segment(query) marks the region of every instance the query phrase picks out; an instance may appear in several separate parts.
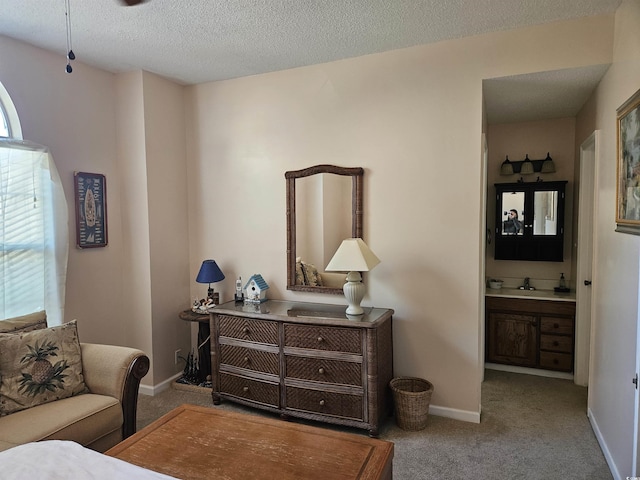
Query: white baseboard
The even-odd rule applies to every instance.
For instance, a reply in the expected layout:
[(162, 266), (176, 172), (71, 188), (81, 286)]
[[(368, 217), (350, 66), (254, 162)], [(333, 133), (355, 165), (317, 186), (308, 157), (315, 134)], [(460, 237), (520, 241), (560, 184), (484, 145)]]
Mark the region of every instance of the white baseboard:
[(476, 412), (460, 410), (451, 408), (434, 405), (429, 405), (429, 415), (433, 415), (438, 416), (464, 421), (472, 423), (480, 423), (480, 412)]
[[(433, 405), (429, 405), (429, 415), (440, 416), (473, 423), (480, 423), (480, 412), (467, 411)], [(161, 383), (155, 386), (151, 386), (140, 384), (139, 393), (145, 395), (154, 396), (171, 387), (171, 384), (183, 374), (179, 373)]]
[(139, 388), (139, 393), (144, 395), (153, 396), (162, 392), (170, 388), (172, 383), (177, 379), (182, 376), (182, 373), (178, 373), (173, 376), (157, 385), (152, 386), (141, 384)]
[[(604, 455), (607, 463), (610, 469), (612, 475), (615, 480), (623, 480), (623, 478), (620, 474), (614, 462), (611, 454), (608, 448), (595, 419), (592, 411), (589, 408), (587, 411), (587, 415), (597, 440)], [(629, 476), (624, 478), (630, 478)]]
[(558, 372), (547, 370), (515, 366), (490, 363), (485, 363), (485, 367), (486, 369), (526, 374), (555, 378), (574, 380), (574, 375), (570, 373)]

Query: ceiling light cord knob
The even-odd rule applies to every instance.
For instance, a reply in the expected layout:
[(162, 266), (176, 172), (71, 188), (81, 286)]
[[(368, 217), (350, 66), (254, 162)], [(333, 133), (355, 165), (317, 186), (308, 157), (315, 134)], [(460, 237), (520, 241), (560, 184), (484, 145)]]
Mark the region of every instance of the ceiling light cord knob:
[(67, 52), (67, 64), (65, 69), (67, 73), (72, 73), (73, 69), (70, 62), (76, 59), (75, 53), (74, 53), (72, 48), (71, 31), (70, 5), (70, 0), (65, 0), (65, 8), (66, 26)]

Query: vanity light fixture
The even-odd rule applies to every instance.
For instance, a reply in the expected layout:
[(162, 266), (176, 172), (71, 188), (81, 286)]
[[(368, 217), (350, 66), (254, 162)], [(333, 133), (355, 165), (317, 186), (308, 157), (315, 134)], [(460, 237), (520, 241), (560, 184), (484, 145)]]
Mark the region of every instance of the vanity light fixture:
[(211, 288), (211, 283), (219, 282), (225, 278), (224, 274), (220, 269), (217, 264), (214, 260), (205, 260), (202, 264), (196, 279), (196, 282), (201, 283), (205, 283), (209, 284), (208, 289), (208, 298), (214, 300), (214, 291), (212, 287)]
[(325, 269), (325, 271), (337, 271), (348, 272), (345, 283), (343, 287), (343, 291), (349, 305), (346, 310), (347, 317), (363, 315), (364, 311), (360, 304), (365, 294), (365, 289), (360, 272), (373, 270), (372, 269), (381, 262), (361, 238), (348, 238), (343, 241)]
[(553, 161), (548, 152), (547, 155), (542, 164), (540, 172), (543, 173), (553, 173), (557, 170), (555, 170), (555, 165)]
[(556, 171), (554, 163), (548, 151), (546, 159), (536, 160), (530, 160), (527, 153), (524, 160), (518, 161), (510, 161), (507, 155), (500, 167), (500, 176), (506, 176), (515, 174), (528, 175), (532, 174), (536, 172), (543, 173), (553, 173)]
[(505, 161), (501, 164), (500, 173), (500, 175), (510, 175), (514, 174), (513, 164), (510, 161), (507, 154)]
[(534, 173), (534, 169), (533, 164), (529, 158), (527, 154), (521, 166), (520, 173), (523, 175), (527, 175), (532, 174)]

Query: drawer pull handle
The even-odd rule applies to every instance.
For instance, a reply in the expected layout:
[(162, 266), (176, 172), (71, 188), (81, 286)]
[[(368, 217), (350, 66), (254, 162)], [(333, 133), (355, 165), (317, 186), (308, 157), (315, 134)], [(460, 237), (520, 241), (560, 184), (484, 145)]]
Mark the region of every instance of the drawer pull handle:
[(319, 404), (320, 406), (324, 406), (325, 404), (325, 400), (320, 400)]
[(553, 327), (556, 329), (560, 328), (559, 327), (559, 324), (558, 323), (554, 323)]
[(557, 359), (553, 359), (554, 366), (555, 364), (556, 366), (559, 362), (559, 360)]
[(558, 341), (554, 341), (553, 343), (553, 347), (554, 345), (555, 347), (559, 346), (559, 342)]
[(248, 327), (244, 327), (243, 329), (243, 333), (247, 335), (249, 334), (249, 329)]
[(319, 368), (318, 373), (322, 375), (326, 372), (325, 371), (324, 368), (320, 367), (322, 368)]
[(242, 390), (243, 390), (244, 393), (247, 393), (249, 391), (249, 387), (248, 386), (244, 386)]
[(248, 357), (244, 357), (244, 361), (246, 364), (250, 363), (250, 358)]
[(324, 340), (322, 336), (319, 336), (317, 340), (319, 344), (320, 343), (324, 341)]

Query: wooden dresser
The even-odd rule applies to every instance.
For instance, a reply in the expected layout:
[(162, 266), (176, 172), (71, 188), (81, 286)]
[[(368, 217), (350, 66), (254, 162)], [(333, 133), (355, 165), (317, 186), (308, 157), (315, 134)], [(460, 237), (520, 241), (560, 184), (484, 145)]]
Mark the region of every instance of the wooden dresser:
[(217, 306), (211, 310), (211, 347), (213, 395), (214, 405), (224, 399), (289, 416), (367, 429), (371, 436), (377, 436), (381, 419), (391, 412), (392, 405), (389, 384), (393, 374), (392, 333), (392, 309), (366, 308), (361, 320), (346, 319), (345, 306), (270, 300), (258, 305), (247, 305), (230, 302)]

